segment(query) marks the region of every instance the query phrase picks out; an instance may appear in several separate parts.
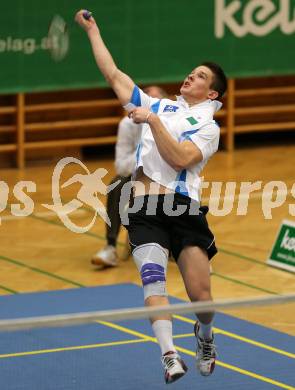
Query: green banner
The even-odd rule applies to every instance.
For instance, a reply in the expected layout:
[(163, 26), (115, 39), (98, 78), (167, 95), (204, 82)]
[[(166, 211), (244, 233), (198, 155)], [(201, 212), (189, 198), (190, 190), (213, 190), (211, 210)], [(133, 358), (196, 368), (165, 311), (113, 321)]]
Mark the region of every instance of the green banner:
[[(86, 35), (73, 21), (75, 12), (81, 8), (88, 8), (93, 12), (106, 43), (120, 68), (127, 73), (138, 83), (172, 82), (181, 81), (189, 71), (202, 61), (211, 60), (218, 62), (222, 65), (229, 76), (234, 77), (286, 74), (295, 73), (294, 33), (295, 29), (295, 0), (249, 0), (245, 1), (233, 0), (151, 0), (147, 1), (129, 0), (104, 0), (96, 1), (84, 0), (55, 0), (41, 2), (36, 0), (12, 0), (2, 5), (0, 20), (0, 93), (41, 90), (52, 90), (101, 86), (106, 84), (96, 67)], [(68, 50), (64, 58), (52, 58), (48, 49), (52, 44), (47, 37), (49, 24), (54, 15), (58, 15), (67, 23), (69, 38)]]
[(287, 220), (283, 220), (283, 221), (278, 234), (274, 245), (272, 251), (268, 260), (268, 264), (294, 272), (295, 272), (295, 223)]

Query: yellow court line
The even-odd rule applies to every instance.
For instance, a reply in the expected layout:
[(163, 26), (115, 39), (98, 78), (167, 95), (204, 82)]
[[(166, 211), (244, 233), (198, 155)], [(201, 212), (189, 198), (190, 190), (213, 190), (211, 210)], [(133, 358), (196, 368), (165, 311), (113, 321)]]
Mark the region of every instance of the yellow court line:
[[(139, 343), (147, 342), (151, 341), (157, 343), (157, 339), (146, 336), (138, 332), (133, 331), (127, 332), (124, 327), (124, 331), (121, 327), (114, 324), (106, 322), (102, 324), (131, 334), (135, 336), (140, 337), (140, 339), (119, 341), (113, 342), (86, 345), (78, 346), (66, 347), (49, 349), (30, 351), (12, 353), (4, 354), (0, 354), (0, 359), (15, 357), (29, 356), (33, 355), (37, 355), (51, 353), (68, 351), (79, 350), (91, 349), (103, 347), (109, 347), (121, 345), (125, 345)], [(177, 338), (191, 337), (194, 336), (192, 332), (189, 334), (181, 334), (172, 337)]]
[(0, 359), (15, 357), (29, 356), (34, 355), (38, 355), (43, 354), (60, 352), (78, 350), (92, 349), (96, 348), (113, 346), (130, 344), (141, 343), (149, 341), (142, 338), (143, 339), (129, 340), (119, 341), (115, 342), (111, 342), (98, 344), (94, 344), (78, 346), (67, 347), (51, 349), (48, 349), (32, 351), (20, 352), (16, 353), (2, 354), (0, 355)]
[(174, 335), (173, 338), (176, 339), (190, 337), (195, 337), (194, 333), (186, 333), (188, 334), (184, 334)]
[[(218, 360), (215, 364), (222, 367), (239, 373), (243, 375), (251, 377), (267, 383), (269, 383), (281, 388), (289, 390), (295, 390), (295, 388), (281, 382), (276, 381), (264, 376), (256, 374), (250, 371), (242, 369), (236, 366), (231, 365)], [(122, 326), (105, 321), (96, 321), (99, 323), (121, 331), (136, 336), (141, 337), (145, 340), (148, 340), (154, 343), (158, 343), (157, 342), (156, 338), (149, 336)], [(177, 350), (183, 353), (191, 356), (195, 356), (195, 352), (189, 350), (178, 346), (174, 346)]]
[[(214, 331), (215, 330), (217, 334), (222, 334), (231, 338), (237, 339), (238, 340), (270, 351), (279, 354), (295, 359), (295, 354), (276, 348), (263, 343), (258, 342), (254, 340), (241, 336), (238, 335), (234, 333), (223, 330), (219, 328), (214, 327)], [(193, 324), (195, 323), (195, 321), (185, 317), (177, 315), (173, 315), (173, 317), (181, 321)]]
[[(142, 338), (147, 341), (150, 341), (158, 344), (157, 339), (154, 337), (149, 336), (136, 331), (132, 330), (128, 328), (123, 327), (114, 323), (105, 321), (94, 321), (98, 323), (126, 333), (128, 333), (134, 336)], [(188, 337), (194, 337), (194, 333), (188, 333), (184, 334), (174, 335), (173, 338), (176, 339)]]
[[(246, 376), (250, 376), (251, 377), (267, 383), (269, 383), (287, 390), (295, 390), (293, 386), (288, 385), (281, 382), (276, 381), (264, 376), (256, 374), (250, 371), (242, 369), (238, 367), (222, 362), (220, 360), (216, 360), (216, 365), (220, 366), (227, 369), (234, 371)], [(177, 350), (183, 353), (191, 356), (195, 356), (195, 352), (189, 350), (181, 347), (176, 347)]]
[[(77, 350), (83, 350), (87, 349), (111, 346), (131, 344), (140, 343), (149, 341), (157, 344), (156, 338), (149, 336), (144, 334), (116, 324), (105, 321), (96, 321), (96, 322), (111, 328), (130, 334), (134, 336), (140, 337), (140, 339), (105, 343), (61, 348), (33, 351), (24, 352), (8, 354), (4, 354), (0, 355), (0, 358), (6, 358), (26, 356), (35, 355), (58, 352)], [(285, 384), (271, 379), (240, 368), (217, 360), (215, 364), (222, 367), (259, 380), (275, 385), (284, 389), (291, 390), (295, 390), (295, 388), (291, 386)], [(182, 347), (176, 346), (176, 349), (181, 352), (190, 356), (195, 356), (195, 352), (189, 350)], [(184, 334), (175, 336), (175, 338), (188, 337), (193, 336), (193, 334)]]
[(132, 335), (138, 337), (142, 338), (145, 340), (157, 343), (157, 342), (156, 338), (149, 336), (139, 332), (133, 330), (119, 325), (111, 322), (105, 321), (94, 321), (98, 323), (106, 326)]

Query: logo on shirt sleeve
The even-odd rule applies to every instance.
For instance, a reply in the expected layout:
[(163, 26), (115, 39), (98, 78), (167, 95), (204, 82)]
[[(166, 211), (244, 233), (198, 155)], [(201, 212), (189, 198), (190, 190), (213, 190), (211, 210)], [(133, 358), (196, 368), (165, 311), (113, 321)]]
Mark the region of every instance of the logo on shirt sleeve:
[(176, 112), (179, 108), (178, 106), (170, 105), (166, 105), (163, 111), (164, 112)]

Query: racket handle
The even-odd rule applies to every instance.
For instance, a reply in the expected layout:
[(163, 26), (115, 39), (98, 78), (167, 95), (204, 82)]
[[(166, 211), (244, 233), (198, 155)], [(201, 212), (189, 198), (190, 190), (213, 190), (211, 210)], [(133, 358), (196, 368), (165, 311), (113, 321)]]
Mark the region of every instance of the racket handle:
[(86, 9), (83, 13), (83, 15), (84, 19), (89, 20), (91, 18), (92, 14), (93, 13), (87, 10)]

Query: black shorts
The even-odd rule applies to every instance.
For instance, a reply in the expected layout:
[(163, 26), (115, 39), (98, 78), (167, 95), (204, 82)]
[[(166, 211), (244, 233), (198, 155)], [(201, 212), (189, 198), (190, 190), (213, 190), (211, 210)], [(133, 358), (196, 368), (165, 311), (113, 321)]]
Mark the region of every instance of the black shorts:
[[(144, 202), (141, 208), (138, 212), (128, 212), (129, 225), (124, 225), (128, 231), (130, 243), (132, 250), (141, 245), (149, 243), (156, 243), (169, 250), (172, 254), (175, 260), (177, 260), (182, 250), (187, 246), (196, 246), (203, 249), (207, 252), (209, 260), (218, 252), (215, 243), (214, 236), (210, 230), (205, 216), (209, 208), (205, 206), (199, 207), (198, 203), (187, 197), (176, 193), (167, 195), (147, 195), (135, 198), (136, 201)], [(179, 206), (186, 209), (186, 211), (177, 216), (167, 213), (167, 204), (172, 205), (171, 209), (174, 210)], [(134, 203), (134, 199), (132, 199), (130, 205), (131, 208)], [(151, 203), (154, 205), (153, 212), (150, 207)]]

